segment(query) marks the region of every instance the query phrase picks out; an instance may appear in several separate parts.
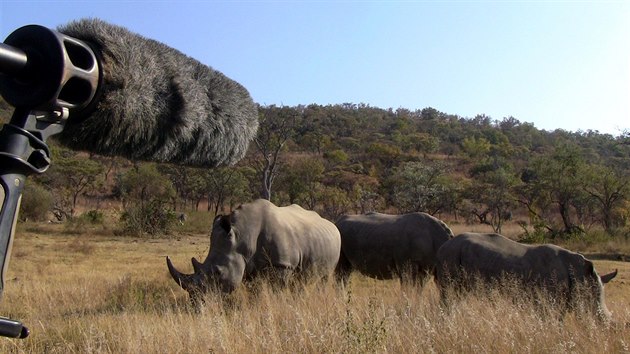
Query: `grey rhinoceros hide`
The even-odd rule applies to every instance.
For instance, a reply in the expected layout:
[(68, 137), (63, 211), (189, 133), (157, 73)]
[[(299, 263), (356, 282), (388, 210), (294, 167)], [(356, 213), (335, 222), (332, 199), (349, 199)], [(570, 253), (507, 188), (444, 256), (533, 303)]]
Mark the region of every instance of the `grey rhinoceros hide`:
[(427, 214), (418, 212), (400, 215), (394, 215), (378, 213), (371, 213), (359, 215), (344, 215), (335, 223), (341, 234), (342, 248), (337, 274), (343, 281), (347, 281), (351, 271), (356, 270), (365, 275), (378, 279), (391, 279), (396, 278), (418, 282), (421, 286), (430, 277), (435, 264), (437, 251), (443, 243), (453, 237), (452, 231), (440, 220)]
[(523, 290), (543, 290), (543, 294), (551, 296), (553, 300), (559, 302), (563, 309), (576, 308), (576, 301), (587, 301), (586, 305), (603, 319), (611, 318), (604, 302), (604, 292), (603, 285), (616, 276), (617, 271), (600, 277), (595, 270), (592, 262), (579, 254), (554, 245), (527, 245), (516, 242), (498, 234), (463, 233), (446, 242), (437, 253), (437, 264), (435, 272), (435, 279), (444, 302), (450, 291), (462, 292), (471, 290), (480, 284), (499, 286), (504, 286), (506, 281), (515, 282), (523, 286)]
[(319, 278), (331, 275), (338, 261), (340, 253), (340, 234), (334, 224), (320, 217), (316, 212), (306, 210), (297, 205), (279, 207), (266, 200), (261, 199), (242, 205), (228, 215), (220, 215), (215, 218), (211, 234), (211, 242), (209, 252), (203, 264), (192, 258), (194, 274), (183, 274), (176, 270), (167, 256), (167, 264), (173, 279), (192, 295), (202, 293), (216, 285), (224, 292), (231, 292), (237, 288), (242, 281), (254, 278), (262, 274), (270, 274), (285, 278), (289, 276), (304, 279), (314, 277)]

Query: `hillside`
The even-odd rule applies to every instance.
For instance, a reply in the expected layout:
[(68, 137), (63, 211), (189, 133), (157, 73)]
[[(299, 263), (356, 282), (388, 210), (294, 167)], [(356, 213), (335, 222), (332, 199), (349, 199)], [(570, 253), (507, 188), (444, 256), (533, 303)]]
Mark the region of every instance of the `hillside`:
[[(526, 237), (552, 237), (580, 233), (590, 230), (603, 230), (610, 234), (626, 234), (630, 215), (628, 177), (630, 173), (630, 146), (627, 135), (614, 136), (593, 131), (545, 131), (509, 116), (498, 120), (484, 115), (468, 118), (441, 112), (431, 108), (414, 111), (403, 109), (384, 109), (361, 104), (315, 105), (289, 107), (259, 106), (261, 127), (257, 144), (252, 143), (246, 157), (235, 166), (208, 170), (147, 163), (71, 152), (52, 142), (54, 157), (50, 171), (34, 180), (31, 186), (38, 186), (51, 195), (51, 207), (59, 218), (73, 217), (91, 209), (101, 209), (114, 204), (124, 209), (135, 198), (163, 198), (175, 210), (205, 210), (217, 212), (265, 194), (278, 204), (298, 203), (333, 219), (344, 213), (361, 213), (374, 210), (396, 213), (423, 211), (456, 223), (487, 224), (499, 232), (506, 222), (521, 224)], [(267, 144), (277, 155), (262, 156), (259, 144)], [(142, 182), (152, 181), (152, 194), (148, 193)], [(272, 178), (261, 184), (265, 169)], [(7, 116), (6, 105), (0, 101), (3, 116)], [(273, 165), (263, 163), (270, 159)]]

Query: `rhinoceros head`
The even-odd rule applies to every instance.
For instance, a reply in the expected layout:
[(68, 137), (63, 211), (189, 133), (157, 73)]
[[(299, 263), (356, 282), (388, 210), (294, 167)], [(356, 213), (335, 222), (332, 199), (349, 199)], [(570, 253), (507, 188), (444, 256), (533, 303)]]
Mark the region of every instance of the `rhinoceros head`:
[(591, 289), (590, 294), (592, 297), (589, 301), (592, 307), (592, 309), (598, 316), (600, 320), (607, 321), (611, 319), (611, 314), (605, 303), (604, 289), (604, 285), (613, 279), (617, 274), (617, 270), (607, 274), (600, 276), (595, 269), (592, 262), (589, 260), (585, 260), (585, 278), (587, 287)]
[(219, 289), (223, 292), (230, 293), (241, 283), (245, 267), (245, 262), (242, 256), (237, 252), (237, 233), (231, 222), (230, 216), (219, 215), (215, 218), (211, 235), (211, 243), (208, 255), (202, 264), (194, 256), (191, 260), (194, 271), (194, 274), (184, 274), (177, 270), (173, 265), (168, 255), (166, 259), (169, 272), (176, 283), (186, 290), (194, 301), (202, 294), (212, 289)]

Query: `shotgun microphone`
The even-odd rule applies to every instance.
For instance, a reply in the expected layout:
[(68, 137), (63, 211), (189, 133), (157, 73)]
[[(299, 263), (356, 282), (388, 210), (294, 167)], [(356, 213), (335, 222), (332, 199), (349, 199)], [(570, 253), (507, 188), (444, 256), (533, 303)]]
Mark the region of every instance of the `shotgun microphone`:
[[(45, 139), (56, 134), (61, 143), (73, 149), (132, 159), (205, 167), (234, 164), (244, 156), (258, 129), (258, 108), (244, 87), (217, 71), (159, 42), (145, 38), (126, 29), (97, 19), (84, 19), (59, 27), (57, 32), (38, 25), (24, 26), (11, 33), (0, 47), (0, 95), (15, 108), (11, 120), (0, 129), (0, 298), (2, 294), (20, 202), (26, 178), (30, 175), (44, 173), (50, 165), (51, 153)], [(24, 339), (30, 332), (20, 322), (0, 317), (0, 335)]]
[[(246, 89), (220, 72), (160, 42), (143, 37), (122, 27), (107, 23), (99, 19), (81, 19), (59, 27), (54, 31), (35, 25), (22, 27), (8, 36), (4, 43), (19, 53), (10, 53), (14, 59), (0, 69), (13, 75), (0, 75), (0, 92), (8, 103), (16, 107), (26, 106), (39, 95), (45, 97), (56, 89), (54, 103), (70, 111), (58, 138), (61, 143), (72, 149), (132, 159), (206, 167), (234, 164), (243, 157), (258, 128), (258, 116), (257, 107)], [(24, 66), (17, 65), (25, 56), (27, 60)], [(52, 85), (41, 85), (39, 81), (52, 82)], [(48, 70), (51, 65), (64, 69)]]

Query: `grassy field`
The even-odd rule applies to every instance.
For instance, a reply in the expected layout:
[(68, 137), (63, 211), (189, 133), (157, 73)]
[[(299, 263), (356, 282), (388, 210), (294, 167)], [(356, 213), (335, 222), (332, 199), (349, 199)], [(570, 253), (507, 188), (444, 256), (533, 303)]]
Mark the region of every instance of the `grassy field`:
[(432, 281), (423, 291), (394, 281), (377, 281), (354, 274), (348, 287), (343, 289), (332, 283), (309, 284), (303, 291), (271, 290), (262, 283), (252, 290), (242, 289), (228, 299), (212, 294), (198, 311), (190, 307), (186, 293), (171, 280), (165, 264), (165, 256), (169, 254), (178, 268), (191, 272), (190, 257), (204, 258), (209, 244), (208, 235), (188, 234), (176, 239), (144, 239), (116, 237), (106, 233), (71, 234), (61, 225), (21, 225), (15, 238), (12, 257), (0, 310), (1, 315), (23, 321), (31, 330), (31, 336), (24, 340), (0, 338), (0, 353), (340, 353), (426, 353), (430, 352), (499, 353), (630, 352), (630, 263), (606, 260), (596, 261), (596, 267), (602, 273), (618, 268), (620, 273), (606, 288), (607, 304), (613, 315), (613, 323), (605, 326), (590, 318), (570, 314), (561, 319), (556, 314), (544, 315), (529, 303), (506, 299), (497, 293), (467, 297), (447, 311), (441, 310), (436, 289)]

